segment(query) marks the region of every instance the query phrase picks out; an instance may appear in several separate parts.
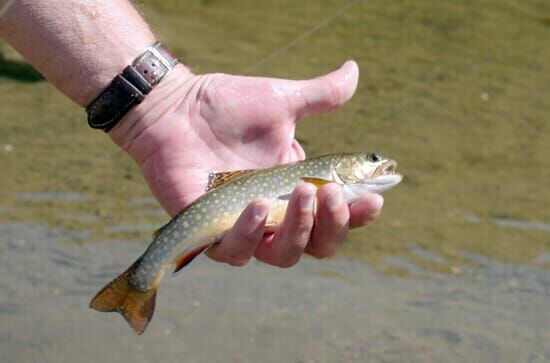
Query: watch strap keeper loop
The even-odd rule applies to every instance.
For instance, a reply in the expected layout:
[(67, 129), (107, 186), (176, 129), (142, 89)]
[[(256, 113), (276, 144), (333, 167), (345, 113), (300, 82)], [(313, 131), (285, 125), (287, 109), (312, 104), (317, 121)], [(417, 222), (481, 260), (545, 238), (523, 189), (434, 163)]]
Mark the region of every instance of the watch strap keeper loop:
[(179, 62), (161, 43), (157, 42), (149, 47), (118, 75), (113, 80), (86, 108), (88, 119), (88, 123), (91, 128), (98, 129), (108, 132), (118, 123), (131, 108), (142, 102), (145, 97), (175, 66)]

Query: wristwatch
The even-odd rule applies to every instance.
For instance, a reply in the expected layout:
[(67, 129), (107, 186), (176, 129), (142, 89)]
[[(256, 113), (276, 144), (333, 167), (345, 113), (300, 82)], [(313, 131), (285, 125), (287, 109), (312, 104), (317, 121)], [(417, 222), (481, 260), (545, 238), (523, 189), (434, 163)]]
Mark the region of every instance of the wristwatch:
[(111, 82), (86, 108), (89, 126), (95, 129), (101, 129), (106, 132), (110, 131), (130, 109), (142, 102), (145, 97), (176, 65), (178, 61), (160, 42), (156, 42), (149, 47), (118, 75)]

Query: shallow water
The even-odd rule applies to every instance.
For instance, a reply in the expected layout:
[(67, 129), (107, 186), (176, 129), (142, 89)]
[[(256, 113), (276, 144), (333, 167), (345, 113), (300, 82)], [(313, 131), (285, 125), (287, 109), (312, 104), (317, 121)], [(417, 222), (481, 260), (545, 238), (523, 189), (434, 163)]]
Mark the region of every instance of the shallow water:
[(49, 230), (34, 224), (17, 223), (0, 225), (0, 273), (3, 277), (0, 292), (0, 345), (4, 362), (138, 362), (161, 361), (210, 362), (462, 362), (466, 361), (507, 362), (549, 362), (550, 320), (548, 305), (550, 294), (550, 277), (543, 269), (499, 263), (475, 256), (477, 267), (463, 270), (461, 277), (436, 274), (423, 270), (424, 278), (406, 279), (381, 275), (365, 265), (340, 258), (325, 262), (306, 259), (294, 268), (284, 271), (255, 262), (242, 269), (224, 266), (203, 258), (190, 265), (186, 272), (169, 280), (160, 290), (155, 317), (143, 336), (136, 337), (119, 315), (94, 312), (87, 307), (89, 300), (100, 286), (125, 268), (125, 264), (140, 253), (143, 245), (118, 241), (106, 241), (79, 246), (60, 242), (75, 236), (67, 232)]
[[(457, 2), (449, 1), (359, 1), (295, 2), (287, 1), (243, 2), (196, 1), (186, 2), (145, 0), (142, 10), (158, 34), (179, 57), (197, 72), (219, 71), (231, 73), (249, 69), (250, 74), (300, 78), (321, 75), (351, 57), (357, 61), (362, 72), (356, 96), (339, 111), (299, 123), (297, 136), (310, 156), (341, 151), (376, 150), (397, 160), (405, 179), (399, 187), (387, 193), (383, 218), (375, 225), (351, 234), (342, 254), (377, 265), (388, 255), (406, 255), (422, 265), (422, 257), (412, 256), (406, 244), (413, 243), (443, 255), (456, 266), (465, 263), (459, 254), (464, 251), (478, 253), (503, 262), (529, 264), (541, 253), (549, 253), (550, 189), (546, 187), (550, 178), (550, 121), (550, 98), (550, 49), (545, 42), (550, 36), (550, 8), (546, 0)], [(0, 135), (0, 209), (0, 222), (32, 221), (73, 231), (90, 230), (92, 240), (120, 238), (139, 241), (149, 240), (148, 225), (163, 225), (167, 219), (150, 196), (136, 166), (102, 134), (89, 132), (82, 112), (33, 73), (9, 47), (0, 43), (0, 91), (4, 96), (0, 110), (3, 131)], [(447, 266), (428, 260), (424, 267), (441, 272), (452, 272)], [(520, 221), (525, 228), (506, 228), (497, 218)], [(474, 223), (463, 216), (475, 216), (480, 222)]]
[(166, 216), (149, 193), (135, 165), (102, 134), (89, 131), (82, 111), (61, 96), (4, 44), (0, 44), (0, 227), (0, 352), (10, 352), (13, 361), (148, 361), (152, 360), (336, 362), (359, 361), (470, 361), (535, 362), (550, 361), (550, 338), (543, 328), (550, 325), (550, 187), (550, 97), (550, 46), (550, 5), (546, 0), (418, 1), (239, 1), (145, 1), (141, 9), (161, 39), (195, 72), (239, 72), (249, 68), (249, 74), (301, 78), (323, 74), (351, 57), (360, 64), (361, 78), (356, 95), (345, 107), (331, 114), (299, 123), (297, 136), (310, 156), (343, 151), (376, 150), (397, 160), (405, 178), (402, 184), (387, 193), (383, 216), (375, 224), (352, 233), (338, 258), (325, 262), (305, 260), (288, 272), (253, 263), (245, 269), (234, 269), (202, 259), (192, 264), (190, 270), (162, 288), (155, 320), (144, 337), (133, 337), (121, 319), (88, 311), (87, 304), (94, 292), (127, 265), (149, 241), (152, 230), (166, 223)]

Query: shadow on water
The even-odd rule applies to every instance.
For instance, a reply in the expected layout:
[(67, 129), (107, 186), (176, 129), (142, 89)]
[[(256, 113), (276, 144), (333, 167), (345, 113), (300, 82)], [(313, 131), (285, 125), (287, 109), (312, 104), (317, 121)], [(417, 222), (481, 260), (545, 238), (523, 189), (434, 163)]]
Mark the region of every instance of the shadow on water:
[(9, 59), (6, 58), (3, 53), (0, 53), (0, 77), (14, 80), (22, 82), (37, 82), (45, 80), (32, 66), (25, 62)]

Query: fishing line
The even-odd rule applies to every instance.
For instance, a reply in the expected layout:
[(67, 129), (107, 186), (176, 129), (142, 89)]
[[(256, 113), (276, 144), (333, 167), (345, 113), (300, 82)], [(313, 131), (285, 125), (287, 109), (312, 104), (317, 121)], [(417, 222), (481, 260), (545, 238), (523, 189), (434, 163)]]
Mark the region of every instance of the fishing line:
[(14, 2), (16, 0), (7, 0), (3, 3), (5, 4), (0, 5), (0, 17), (4, 15)]
[(352, 0), (343, 6), (339, 8), (333, 13), (311, 28), (306, 31), (302, 33), (294, 39), (282, 47), (270, 53), (255, 63), (241, 71), (242, 74), (246, 74), (255, 68), (275, 58), (303, 40), (314, 34), (329, 24), (341, 15), (360, 2), (362, 0)]

